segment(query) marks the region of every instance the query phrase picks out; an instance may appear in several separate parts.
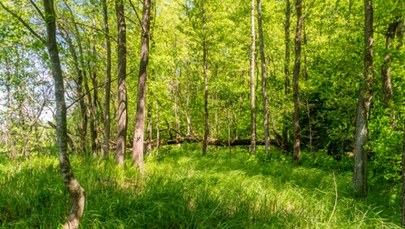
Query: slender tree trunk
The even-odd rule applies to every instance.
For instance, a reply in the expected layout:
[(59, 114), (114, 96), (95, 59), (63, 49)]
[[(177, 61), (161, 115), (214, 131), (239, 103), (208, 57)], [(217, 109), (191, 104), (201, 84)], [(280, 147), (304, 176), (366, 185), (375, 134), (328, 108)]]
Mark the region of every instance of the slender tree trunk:
[(60, 62), (56, 38), (56, 32), (55, 13), (53, 0), (43, 0), (44, 6), (46, 24), (47, 34), (47, 47), (51, 62), (51, 70), (55, 83), (55, 89), (56, 115), (57, 129), (56, 131), (59, 149), (59, 161), (63, 180), (72, 198), (72, 206), (71, 211), (63, 228), (79, 228), (80, 219), (83, 213), (85, 200), (84, 190), (80, 185), (78, 181), (74, 176), (70, 163), (67, 148), (67, 132), (66, 111), (66, 107), (64, 93), (64, 82)]
[(258, 22), (258, 27), (259, 37), (260, 47), (261, 69), (262, 88), (263, 104), (264, 126), (264, 136), (265, 148), (265, 152), (268, 153), (270, 146), (269, 125), (269, 107), (267, 93), (266, 88), (267, 90), (267, 80), (266, 63), (264, 45), (263, 27), (262, 23), (262, 17), (261, 0), (257, 0)]
[(300, 115), (300, 108), (299, 85), (299, 79), (301, 67), (301, 55), (302, 33), (303, 22), (302, 7), (302, 0), (296, 0), (295, 4), (297, 17), (297, 25), (295, 39), (295, 59), (293, 77), (293, 89), (294, 111), (294, 135), (293, 156), (293, 160), (295, 164), (300, 163), (301, 155), (301, 138)]
[(392, 41), (394, 40), (397, 29), (401, 22), (399, 19), (394, 22), (390, 23), (387, 30), (386, 37), (385, 49), (384, 60), (381, 68), (382, 86), (384, 94), (384, 105), (387, 110), (388, 115), (391, 119), (391, 126), (394, 127), (396, 126), (395, 116), (392, 109), (393, 90), (392, 86), (391, 77), (391, 71), (392, 53), (391, 55)]
[[(291, 10), (290, 1), (286, 0), (285, 22), (284, 33), (285, 31), (285, 48), (284, 69), (284, 73), (285, 77), (284, 86), (284, 92), (286, 100), (286, 103), (289, 97), (290, 85), (290, 67), (289, 69), (290, 61), (290, 22)], [(287, 148), (288, 140), (288, 136), (287, 131), (289, 127), (287, 125), (285, 121), (283, 123), (282, 137), (283, 141), (283, 146), (286, 151)]]
[(118, 164), (123, 164), (126, 150), (127, 124), (127, 100), (126, 77), (126, 51), (127, 53), (126, 44), (126, 28), (124, 8), (124, 0), (116, 0), (115, 5), (117, 17), (118, 39), (118, 104), (118, 126), (117, 143), (115, 159)]
[(151, 155), (152, 151), (153, 132), (152, 126), (153, 124), (152, 115), (152, 111), (150, 107), (147, 112), (148, 114), (148, 121), (147, 130), (148, 136), (147, 151), (148, 155)]
[(372, 0), (364, 0), (365, 20), (364, 35), (365, 39), (364, 66), (364, 85), (360, 93), (357, 110), (356, 118), (355, 139), (353, 153), (354, 151), (354, 173), (352, 183), (356, 196), (362, 197), (367, 195), (367, 171), (366, 166), (367, 154), (363, 147), (366, 144), (368, 135), (368, 122), (370, 107), (373, 91), (372, 92), (373, 78), (373, 11)]
[(256, 34), (255, 29), (255, 19), (254, 21), (255, 15), (255, 4), (254, 0), (251, 0), (251, 50), (250, 71), (250, 91), (251, 113), (251, 138), (250, 153), (254, 154), (256, 151), (256, 105), (255, 96), (256, 98), (255, 91), (255, 48), (256, 50), (255, 37)]
[[(93, 110), (93, 100), (89, 85), (87, 76), (86, 72), (83, 73), (84, 77), (84, 87), (85, 89), (88, 102), (88, 114), (87, 114), (89, 118), (89, 130), (90, 134), (91, 152), (92, 153), (94, 154), (96, 145), (95, 140), (96, 142), (96, 137), (95, 120), (95, 116)], [(91, 74), (91, 71), (89, 71), (89, 74)]]
[(106, 69), (105, 86), (105, 90), (104, 113), (104, 135), (102, 147), (102, 152), (104, 159), (108, 158), (109, 154), (109, 150), (110, 128), (110, 107), (111, 85), (111, 44), (109, 35), (108, 14), (108, 7), (107, 0), (102, 0), (103, 8), (103, 13), (104, 27), (105, 39), (106, 53), (107, 57), (106, 62)]
[(143, 158), (144, 144), (144, 135), (145, 113), (146, 96), (147, 76), (147, 72), (149, 57), (150, 21), (151, 0), (144, 0), (143, 5), (142, 29), (141, 42), (140, 64), (138, 80), (138, 84), (137, 107), (136, 115), (135, 132), (133, 142), (133, 160), (139, 168), (141, 172), (143, 172), (144, 162)]
[(204, 1), (202, 1), (202, 5), (203, 29), (203, 48), (203, 66), (204, 88), (204, 134), (202, 146), (202, 155), (206, 155), (207, 151), (209, 132), (210, 132), (209, 125), (209, 120), (208, 99), (208, 69), (207, 54), (208, 50), (206, 36), (206, 18), (204, 14), (205, 12), (204, 5)]
[(202, 148), (202, 155), (206, 155), (207, 151), (209, 132), (210, 132), (209, 127), (209, 119), (208, 100), (208, 72), (207, 53), (207, 45), (205, 39), (203, 42), (203, 65), (204, 85), (204, 134)]
[(403, 133), (403, 142), (402, 159), (402, 196), (401, 217), (401, 224), (404, 228), (405, 224), (405, 124), (404, 122)]
[(159, 105), (157, 105), (156, 114), (156, 148), (158, 153), (160, 146), (160, 135), (159, 120), (160, 122), (159, 115)]
[[(80, 144), (80, 151), (84, 154), (86, 153), (87, 149), (87, 132), (88, 120), (88, 116), (86, 112), (87, 106), (86, 106), (84, 98), (81, 98), (79, 101), (80, 110), (81, 114), (81, 123), (79, 128)], [(77, 77), (76, 88), (78, 95), (79, 96), (83, 96), (83, 72), (81, 68), (80, 67), (79, 61), (75, 50), (75, 47), (68, 34), (67, 34), (64, 39), (66, 40), (69, 46), (69, 49), (72, 56), (76, 71), (78, 75)]]
[[(91, 80), (93, 87), (92, 94), (93, 92), (93, 96), (92, 103), (89, 105), (91, 106), (90, 111), (93, 122), (93, 129), (91, 129), (91, 134), (92, 140), (91, 138), (92, 152), (94, 157), (98, 156), (99, 147), (98, 140), (98, 131), (97, 133), (99, 120), (98, 119), (97, 105), (98, 101), (98, 92), (97, 88), (98, 88), (97, 74), (96, 70), (97, 68), (94, 60), (93, 59), (91, 63), (89, 63), (90, 69), (90, 74)], [(96, 58), (96, 50), (94, 46), (93, 47), (93, 52), (92, 54), (93, 58)]]

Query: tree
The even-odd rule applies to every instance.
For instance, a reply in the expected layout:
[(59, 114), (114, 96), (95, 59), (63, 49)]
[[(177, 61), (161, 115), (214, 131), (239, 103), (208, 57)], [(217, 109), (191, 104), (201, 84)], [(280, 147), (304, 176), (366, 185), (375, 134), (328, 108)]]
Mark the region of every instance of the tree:
[(40, 41), (46, 45), (51, 64), (51, 71), (54, 81), (54, 86), (56, 109), (56, 132), (59, 154), (59, 161), (62, 177), (65, 185), (72, 198), (72, 207), (70, 212), (63, 227), (66, 228), (79, 228), (80, 219), (83, 214), (85, 201), (84, 190), (74, 175), (70, 164), (69, 155), (67, 147), (67, 131), (65, 93), (64, 81), (59, 56), (59, 54), (56, 37), (56, 15), (53, 0), (43, 0), (44, 14), (38, 9), (34, 2), (31, 2), (44, 21), (46, 26), (47, 38), (43, 39), (40, 35), (33, 30), (30, 25), (0, 2), (0, 5), (17, 19)]
[(105, 37), (105, 44), (107, 53), (106, 66), (105, 89), (104, 112), (104, 138), (102, 146), (102, 152), (104, 158), (108, 158), (109, 145), (110, 133), (110, 106), (111, 84), (111, 44), (109, 35), (108, 14), (108, 7), (107, 0), (102, 0), (103, 10), (104, 29)]
[(251, 48), (250, 73), (250, 92), (251, 114), (251, 140), (250, 151), (251, 153), (255, 153), (256, 149), (256, 110), (255, 105), (256, 107), (255, 96), (255, 48), (256, 50), (255, 39), (256, 34), (255, 31), (255, 13), (254, 8), (255, 10), (255, 5), (254, 0), (251, 0)]
[(260, 48), (261, 70), (262, 89), (263, 103), (263, 110), (264, 122), (263, 124), (264, 132), (265, 152), (268, 153), (270, 145), (269, 126), (269, 107), (267, 95), (267, 82), (266, 61), (265, 55), (264, 44), (262, 14), (262, 7), (261, 0), (257, 0), (257, 9), (259, 40)]
[(301, 55), (302, 33), (303, 22), (302, 7), (302, 0), (295, 0), (295, 4), (297, 19), (297, 23), (295, 39), (295, 58), (293, 76), (293, 89), (294, 111), (294, 118), (293, 122), (294, 128), (294, 135), (293, 156), (293, 160), (297, 165), (300, 161), (301, 153), (301, 138), (300, 115), (300, 108), (299, 85), (299, 79), (301, 67)]
[(143, 12), (141, 28), (142, 33), (141, 38), (141, 43), (140, 60), (138, 80), (138, 89), (136, 118), (134, 138), (133, 141), (133, 159), (141, 171), (142, 173), (144, 164), (143, 158), (144, 150), (144, 137), (145, 115), (146, 93), (146, 87), (148, 72), (147, 73), (149, 58), (149, 50), (150, 28), (150, 16), (151, 0), (144, 0), (143, 5)]
[(64, 182), (72, 198), (72, 208), (70, 213), (64, 226), (64, 228), (78, 228), (82, 214), (83, 214), (85, 201), (84, 190), (80, 185), (78, 181), (74, 176), (70, 165), (69, 156), (67, 149), (67, 134), (66, 111), (63, 76), (60, 63), (58, 49), (56, 39), (56, 18), (53, 0), (44, 0), (43, 3), (44, 4), (45, 20), (47, 32), (47, 40), (46, 44), (51, 61), (51, 71), (54, 78), (55, 84), (54, 88), (55, 92), (56, 110), (57, 136), (59, 148), (59, 155), (60, 166)]
[(364, 22), (364, 40), (365, 44), (364, 57), (364, 80), (363, 87), (360, 92), (356, 114), (355, 139), (353, 151), (354, 155), (354, 171), (352, 183), (355, 193), (355, 195), (362, 197), (367, 195), (367, 171), (366, 167), (367, 153), (364, 148), (368, 137), (368, 120), (370, 111), (370, 107), (373, 91), (373, 56), (373, 9), (372, 0), (364, 0), (364, 11), (365, 15)]
[(404, 226), (405, 226), (405, 124), (404, 122), (403, 133), (403, 140), (402, 157), (402, 195), (401, 216), (401, 225)]
[(208, 91), (208, 64), (207, 55), (208, 51), (207, 30), (207, 18), (204, 6), (204, 1), (201, 1), (201, 7), (200, 11), (202, 30), (202, 38), (201, 43), (202, 41), (203, 63), (203, 67), (204, 89), (204, 135), (202, 145), (202, 155), (206, 155), (207, 151), (209, 132), (210, 134), (209, 120), (208, 99), (209, 92)]
[[(284, 92), (285, 98), (289, 98), (290, 84), (290, 21), (291, 11), (290, 0), (286, 0), (285, 13), (284, 34), (285, 49), (284, 64)], [(282, 132), (283, 148), (287, 150), (288, 138), (287, 129), (288, 127), (284, 121)]]
[(126, 148), (127, 126), (127, 100), (126, 77), (126, 51), (127, 53), (126, 44), (126, 29), (124, 7), (124, 0), (116, 0), (115, 5), (117, 17), (118, 39), (118, 98), (118, 124), (117, 145), (115, 159), (118, 164), (123, 164)]

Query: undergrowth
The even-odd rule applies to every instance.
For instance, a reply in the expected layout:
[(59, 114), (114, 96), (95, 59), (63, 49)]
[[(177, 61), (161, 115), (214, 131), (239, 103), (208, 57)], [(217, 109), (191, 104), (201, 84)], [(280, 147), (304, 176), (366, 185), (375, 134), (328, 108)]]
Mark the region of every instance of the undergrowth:
[[(299, 166), (292, 165), (290, 158), (280, 152), (272, 152), (267, 155), (260, 151), (254, 156), (249, 155), (247, 149), (241, 148), (211, 148), (207, 156), (201, 156), (199, 146), (191, 144), (180, 147), (174, 146), (162, 148), (159, 153), (147, 158), (145, 175), (141, 176), (128, 160), (123, 167), (117, 167), (112, 159), (107, 161), (79, 156), (72, 156), (72, 164), (75, 174), (86, 191), (86, 207), (81, 223), (81, 228), (394, 228), (399, 227), (399, 197), (397, 187), (371, 189), (368, 197), (363, 199), (352, 198), (350, 161), (336, 162), (320, 156), (304, 155), (303, 164)], [(12, 160), (0, 155), (0, 224), (2, 228), (58, 228), (69, 210), (69, 197), (62, 183), (56, 154), (35, 155), (28, 160)]]

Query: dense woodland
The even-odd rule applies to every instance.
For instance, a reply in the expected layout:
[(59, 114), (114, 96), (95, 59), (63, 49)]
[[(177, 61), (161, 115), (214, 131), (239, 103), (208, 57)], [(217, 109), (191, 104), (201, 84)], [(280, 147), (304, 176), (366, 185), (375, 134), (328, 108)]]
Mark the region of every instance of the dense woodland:
[(0, 225), (7, 227), (51, 227), (78, 228), (81, 222), (83, 228), (246, 228), (250, 227), (271, 228), (318, 227), (322, 228), (381, 227), (398, 227), (405, 224), (405, 171), (405, 55), (404, 39), (405, 25), (405, 0), (323, 0), (253, 0), (249, 1), (211, 0), (42, 0), (0, 0), (0, 189)]

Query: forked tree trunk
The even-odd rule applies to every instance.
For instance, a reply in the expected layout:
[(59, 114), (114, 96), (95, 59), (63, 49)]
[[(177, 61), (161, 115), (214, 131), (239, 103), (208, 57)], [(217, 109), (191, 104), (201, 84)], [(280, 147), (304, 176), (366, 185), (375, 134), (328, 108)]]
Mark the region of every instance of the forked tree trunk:
[(264, 45), (263, 27), (262, 22), (262, 15), (261, 0), (257, 0), (258, 29), (259, 35), (260, 50), (261, 68), (262, 89), (263, 103), (263, 108), (264, 122), (263, 124), (264, 132), (265, 152), (268, 153), (270, 145), (269, 126), (269, 107), (267, 93), (267, 80), (266, 63)]
[[(284, 94), (286, 99), (285, 102), (287, 102), (289, 97), (290, 85), (290, 66), (289, 68), (290, 62), (290, 22), (291, 10), (290, 1), (286, 0), (285, 22), (284, 33), (285, 31), (285, 48), (284, 69), (284, 74), (285, 78), (284, 83)], [(284, 120), (283, 125), (282, 135), (283, 143), (283, 147), (286, 151), (287, 147), (288, 141), (288, 136), (287, 131), (289, 127), (288, 126)]]
[(110, 106), (111, 84), (111, 44), (109, 36), (108, 13), (108, 9), (107, 0), (102, 0), (103, 7), (103, 11), (104, 29), (105, 37), (106, 53), (107, 57), (106, 62), (106, 69), (105, 86), (105, 90), (104, 113), (104, 135), (102, 147), (102, 153), (104, 158), (108, 158), (109, 150), (110, 128)]
[(300, 115), (300, 108), (299, 85), (299, 79), (301, 68), (301, 55), (302, 33), (303, 22), (302, 7), (302, 0), (296, 0), (295, 4), (297, 17), (297, 23), (295, 39), (295, 59), (293, 77), (293, 89), (294, 111), (294, 118), (293, 122), (294, 128), (294, 135), (293, 156), (293, 160), (295, 164), (299, 164), (301, 157), (301, 138)]
[(117, 143), (115, 159), (118, 164), (123, 164), (125, 155), (126, 147), (127, 125), (127, 100), (126, 77), (126, 51), (127, 53), (126, 44), (126, 29), (124, 7), (124, 0), (116, 0), (115, 5), (117, 17), (118, 39), (118, 104), (118, 124)]
[(83, 214), (85, 201), (84, 190), (80, 185), (78, 181), (74, 176), (70, 163), (67, 148), (67, 132), (66, 111), (66, 107), (64, 93), (64, 82), (60, 62), (56, 38), (56, 34), (55, 13), (53, 0), (43, 0), (44, 6), (47, 34), (47, 43), (46, 43), (51, 62), (51, 70), (55, 83), (54, 89), (55, 89), (56, 116), (57, 128), (56, 132), (59, 150), (59, 159), (61, 171), (64, 183), (70, 193), (72, 200), (72, 207), (70, 213), (67, 218), (64, 228), (78, 228), (82, 214)]
[(364, 0), (365, 19), (364, 36), (365, 45), (364, 60), (364, 85), (361, 90), (357, 106), (355, 139), (353, 153), (354, 151), (354, 173), (352, 183), (356, 196), (363, 197), (367, 195), (367, 171), (366, 166), (367, 154), (364, 148), (367, 141), (368, 133), (368, 121), (372, 96), (373, 74), (373, 11), (372, 0)]
[(255, 4), (254, 0), (251, 0), (251, 50), (250, 71), (250, 92), (251, 114), (251, 138), (250, 153), (254, 154), (256, 151), (256, 115), (255, 86), (255, 51), (256, 47), (255, 42), (255, 19), (254, 21), (255, 13)]
[(142, 29), (141, 39), (140, 64), (138, 80), (137, 105), (136, 117), (135, 130), (133, 142), (133, 159), (134, 163), (138, 166), (141, 172), (143, 172), (144, 162), (143, 155), (144, 157), (144, 137), (145, 115), (146, 93), (147, 74), (147, 70), (149, 58), (149, 42), (150, 36), (149, 32), (150, 24), (150, 16), (151, 0), (144, 0), (143, 5)]

